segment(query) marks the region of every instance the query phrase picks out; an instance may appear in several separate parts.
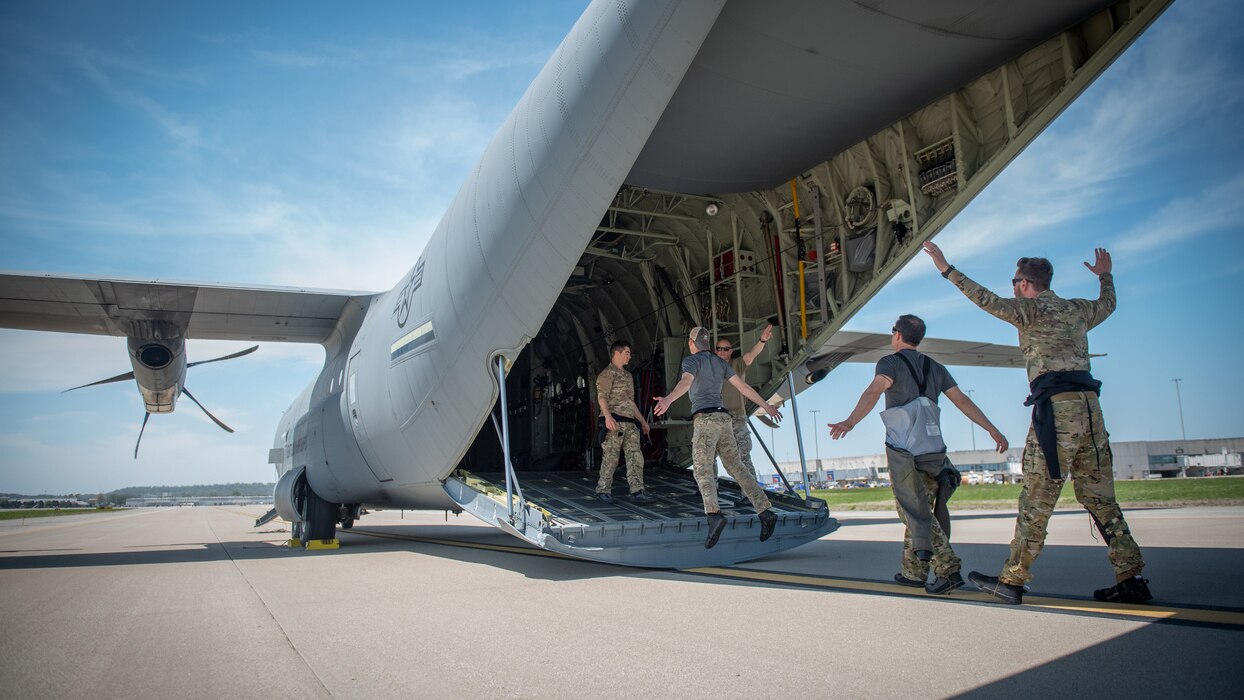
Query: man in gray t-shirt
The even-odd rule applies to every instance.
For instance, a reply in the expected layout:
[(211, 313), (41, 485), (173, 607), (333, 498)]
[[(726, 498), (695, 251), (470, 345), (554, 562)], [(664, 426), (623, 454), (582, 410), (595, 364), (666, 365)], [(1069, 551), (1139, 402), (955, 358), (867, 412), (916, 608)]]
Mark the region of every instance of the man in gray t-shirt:
[[(917, 398), (920, 394), (917, 378), (902, 360), (904, 358), (914, 366), (918, 373), (923, 373), (926, 356), (915, 349), (904, 347), (894, 354), (883, 357), (876, 365), (875, 376), (885, 376), (891, 381), (890, 385), (884, 392), (886, 409), (903, 405)], [(929, 357), (929, 376), (924, 379), (926, 385), (924, 395), (937, 404), (939, 395), (957, 386), (957, 383), (945, 367)]]
[(702, 496), (708, 523), (708, 535), (704, 546), (711, 549), (716, 543), (727, 522), (720, 510), (717, 498), (716, 460), (719, 454), (726, 470), (738, 483), (756, 510), (761, 525), (759, 540), (766, 541), (773, 534), (777, 521), (768, 498), (748, 472), (740, 465), (737, 442), (734, 437), (729, 413), (724, 407), (721, 394), (723, 382), (728, 381), (744, 396), (761, 406), (775, 420), (781, 420), (780, 412), (737, 376), (727, 362), (711, 353), (711, 336), (707, 328), (697, 327), (691, 330), (688, 345), (691, 355), (682, 361), (680, 380), (666, 397), (657, 397), (654, 415), (663, 416), (674, 401), (690, 391), (693, 413), (692, 459), (694, 476)]
[[(946, 469), (957, 475), (944, 452), (917, 456), (887, 444), (887, 457), (898, 513), (906, 526), (901, 571), (894, 576), (897, 583), (914, 587), (924, 587), (928, 593), (946, 594), (964, 585), (960, 572), (961, 562), (948, 543), (949, 517), (943, 508), (955, 481), (944, 486), (938, 476)], [(935, 403), (942, 392), (972, 421), (987, 431), (996, 440), (998, 452), (1006, 452), (1007, 440), (958, 386), (944, 366), (919, 352), (917, 347), (925, 335), (925, 322), (913, 315), (902, 315), (892, 329), (891, 344), (895, 354), (884, 357), (877, 364), (874, 380), (864, 392), (851, 415), (844, 421), (829, 425), (832, 439), (840, 439), (871, 411), (882, 394), (886, 396), (886, 409), (903, 405), (921, 396), (919, 385), (924, 382), (924, 395)], [(945, 527), (933, 515), (939, 500), (939, 492)], [(931, 559), (936, 580), (926, 584)]]

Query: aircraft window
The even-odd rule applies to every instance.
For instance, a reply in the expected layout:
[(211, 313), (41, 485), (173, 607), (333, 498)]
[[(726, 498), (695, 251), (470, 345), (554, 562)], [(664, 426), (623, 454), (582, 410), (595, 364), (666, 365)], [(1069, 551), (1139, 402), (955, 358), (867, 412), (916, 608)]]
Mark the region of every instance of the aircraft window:
[(585, 380), (582, 376), (578, 376), (576, 380), (576, 386), (581, 389), (586, 387)]

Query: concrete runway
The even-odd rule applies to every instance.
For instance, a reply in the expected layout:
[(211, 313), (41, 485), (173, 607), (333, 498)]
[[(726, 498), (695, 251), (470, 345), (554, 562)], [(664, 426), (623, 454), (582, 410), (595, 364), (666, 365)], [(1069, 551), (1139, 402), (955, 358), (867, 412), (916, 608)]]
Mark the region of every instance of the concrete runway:
[[(278, 521), (257, 530), (250, 525), (263, 508), (183, 507), (0, 523), (0, 687), (8, 697), (463, 697), (822, 697), (996, 696), (1046, 698), (1057, 695), (1237, 697), (1244, 674), (1244, 507), (1128, 511), (1129, 522), (1146, 556), (1155, 606), (1109, 606), (1091, 601), (1091, 591), (1112, 581), (1104, 550), (1083, 511), (1061, 511), (1051, 521), (1051, 535), (1024, 607), (997, 606), (968, 588), (941, 599), (889, 583), (897, 567), (901, 527), (892, 513), (845, 513), (841, 530), (797, 550), (737, 567), (674, 572), (630, 569), (550, 557), (462, 514), (373, 512), (343, 534), (340, 551), (304, 551), (283, 546), (289, 528)], [(1015, 514), (969, 511), (956, 518), (954, 540), (967, 568), (995, 574), (1005, 557)]]

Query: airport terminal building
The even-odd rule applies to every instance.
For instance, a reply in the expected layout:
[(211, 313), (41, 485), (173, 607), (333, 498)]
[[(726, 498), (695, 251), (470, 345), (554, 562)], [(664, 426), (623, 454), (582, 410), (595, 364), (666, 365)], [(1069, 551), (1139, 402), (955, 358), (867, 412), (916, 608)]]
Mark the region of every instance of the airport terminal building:
[[(1123, 480), (1244, 474), (1241, 458), (1244, 447), (1244, 437), (1232, 438), (1156, 441), (1111, 442), (1116, 480)], [(807, 459), (808, 478), (815, 485), (839, 484), (888, 484), (890, 480), (885, 453), (871, 455)], [(964, 476), (964, 481), (970, 483), (1012, 482), (1022, 480), (1022, 447), (1008, 449), (1005, 455), (989, 450), (952, 451), (948, 456)], [(802, 483), (802, 471), (799, 461), (779, 462), (780, 469), (792, 484)], [(781, 484), (770, 464), (767, 469), (757, 464), (759, 480), (767, 486)]]

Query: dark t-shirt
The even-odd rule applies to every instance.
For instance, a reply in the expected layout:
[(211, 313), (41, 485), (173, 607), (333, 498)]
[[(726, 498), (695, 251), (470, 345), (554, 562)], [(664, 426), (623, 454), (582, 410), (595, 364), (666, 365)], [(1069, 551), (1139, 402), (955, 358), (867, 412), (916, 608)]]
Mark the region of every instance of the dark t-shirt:
[(681, 369), (682, 373), (690, 373), (695, 377), (688, 394), (692, 404), (693, 412), (706, 408), (723, 407), (722, 394), (723, 383), (736, 374), (729, 364), (709, 351), (701, 351), (682, 360)]
[[(903, 361), (894, 355), (888, 355), (879, 360), (876, 367), (875, 375), (884, 375), (892, 379), (894, 383), (885, 393), (887, 409), (905, 404), (918, 397), (919, 389), (917, 382), (911, 371)], [(956, 387), (957, 383), (944, 366), (930, 358), (929, 367), (930, 378), (926, 380), (925, 395), (936, 403), (940, 394), (951, 388)], [(914, 365), (917, 376), (924, 371), (925, 356), (917, 351), (906, 349), (899, 351)]]

